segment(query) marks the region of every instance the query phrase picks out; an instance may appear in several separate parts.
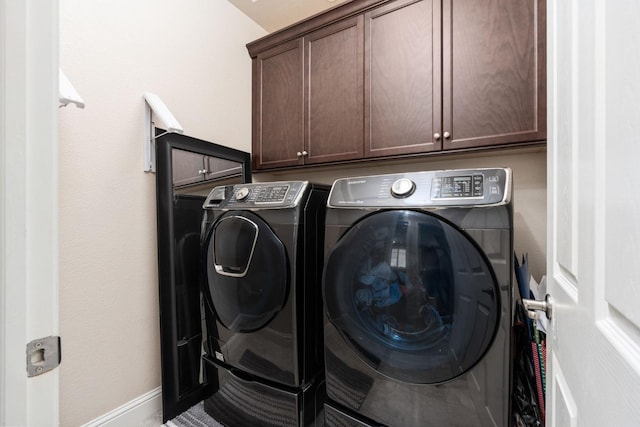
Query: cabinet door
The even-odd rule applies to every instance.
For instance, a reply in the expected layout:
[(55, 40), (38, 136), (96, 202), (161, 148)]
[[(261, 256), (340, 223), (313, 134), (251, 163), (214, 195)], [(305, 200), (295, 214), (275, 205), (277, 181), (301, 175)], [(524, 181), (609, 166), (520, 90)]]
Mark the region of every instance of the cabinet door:
[(205, 180), (216, 180), (242, 176), (242, 163), (217, 157), (205, 156)]
[(545, 0), (443, 0), (443, 113), (444, 149), (453, 149), (541, 140), (546, 139), (546, 69), (545, 52), (546, 24)]
[(275, 47), (258, 55), (253, 61), (253, 168), (258, 169), (302, 165), (302, 156), (297, 154), (303, 152), (303, 59), (302, 38)]
[(441, 133), (441, 42), (440, 1), (428, 0), (399, 0), (365, 13), (365, 109), (364, 113), (365, 127), (365, 156), (370, 157), (424, 152), (441, 149), (441, 139), (433, 135)]
[(305, 75), (307, 79), (305, 85), (306, 102), (304, 111), (306, 148), (305, 164), (311, 164), (362, 158), (363, 154), (363, 15), (335, 23), (310, 34), (305, 37)]
[(184, 150), (173, 149), (172, 155), (173, 185), (176, 187), (196, 183), (204, 180), (204, 155)]

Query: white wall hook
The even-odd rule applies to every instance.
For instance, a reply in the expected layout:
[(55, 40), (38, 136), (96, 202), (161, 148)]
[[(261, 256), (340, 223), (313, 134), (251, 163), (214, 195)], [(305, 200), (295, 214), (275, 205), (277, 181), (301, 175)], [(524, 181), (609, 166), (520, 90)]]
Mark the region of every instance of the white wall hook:
[(59, 71), (59, 97), (60, 107), (64, 107), (71, 103), (75, 104), (77, 108), (84, 108), (85, 104), (84, 102), (74, 87), (66, 76), (60, 68)]
[(144, 131), (144, 172), (155, 172), (156, 168), (155, 161), (155, 139), (163, 134), (159, 135), (155, 135), (155, 124), (153, 120), (153, 116), (161, 122), (161, 126), (168, 133), (177, 133), (181, 134), (184, 132), (181, 126), (160, 98), (160, 97), (152, 93), (144, 92), (145, 106)]

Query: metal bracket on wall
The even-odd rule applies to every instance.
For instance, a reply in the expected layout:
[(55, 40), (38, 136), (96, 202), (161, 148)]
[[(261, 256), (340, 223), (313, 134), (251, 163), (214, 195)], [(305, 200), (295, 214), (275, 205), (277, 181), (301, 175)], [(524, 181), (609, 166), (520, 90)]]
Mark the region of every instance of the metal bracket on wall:
[(144, 95), (145, 102), (144, 133), (143, 149), (144, 147), (144, 172), (155, 172), (156, 168), (155, 153), (155, 139), (163, 134), (159, 135), (155, 135), (155, 124), (153, 121), (153, 116), (162, 123), (161, 127), (168, 133), (184, 133), (183, 129), (173, 115), (160, 98), (160, 97), (152, 93), (146, 92)]
[(50, 336), (30, 341), (26, 347), (26, 354), (27, 376), (32, 377), (37, 376), (52, 370), (59, 366), (61, 359), (60, 337), (56, 336)]

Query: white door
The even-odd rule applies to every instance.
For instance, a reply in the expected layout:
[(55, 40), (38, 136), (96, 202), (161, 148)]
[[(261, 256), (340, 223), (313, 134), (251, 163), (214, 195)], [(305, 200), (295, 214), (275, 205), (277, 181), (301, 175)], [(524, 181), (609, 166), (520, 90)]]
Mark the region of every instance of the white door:
[(554, 305), (549, 342), (547, 385), (547, 425), (560, 427), (577, 426), (640, 426), (640, 178), (640, 15), (640, 1), (634, 0), (548, 0), (548, 104), (549, 108), (548, 153), (548, 255), (549, 289)]
[[(38, 338), (57, 335), (58, 331), (57, 185), (58, 43), (58, 1), (20, 0), (1, 0), (0, 5), (0, 426), (50, 427), (58, 424), (58, 369), (28, 379), (26, 348), (27, 343)], [(50, 355), (47, 350), (36, 354), (33, 361), (39, 364)]]

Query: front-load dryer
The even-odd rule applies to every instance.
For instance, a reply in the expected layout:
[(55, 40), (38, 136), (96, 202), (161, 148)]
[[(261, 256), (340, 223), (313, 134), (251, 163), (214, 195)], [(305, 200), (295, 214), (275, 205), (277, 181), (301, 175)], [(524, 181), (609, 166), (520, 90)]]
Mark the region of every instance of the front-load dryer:
[(392, 427), (457, 426), (508, 426), (510, 422), (510, 399), (513, 310), (512, 178), (510, 169), (475, 169), (422, 172), (337, 179), (332, 188), (327, 209), (323, 287), (325, 307), (324, 329), (327, 397), (325, 412), (327, 426), (388, 426)]
[(205, 360), (216, 368), (218, 391), (204, 402), (205, 411), (226, 426), (312, 426), (321, 416), (324, 393), (321, 281), (325, 211), (329, 188), (303, 181), (288, 181), (221, 186), (213, 189), (204, 202), (205, 215), (202, 228), (202, 242), (203, 289), (208, 339)]

